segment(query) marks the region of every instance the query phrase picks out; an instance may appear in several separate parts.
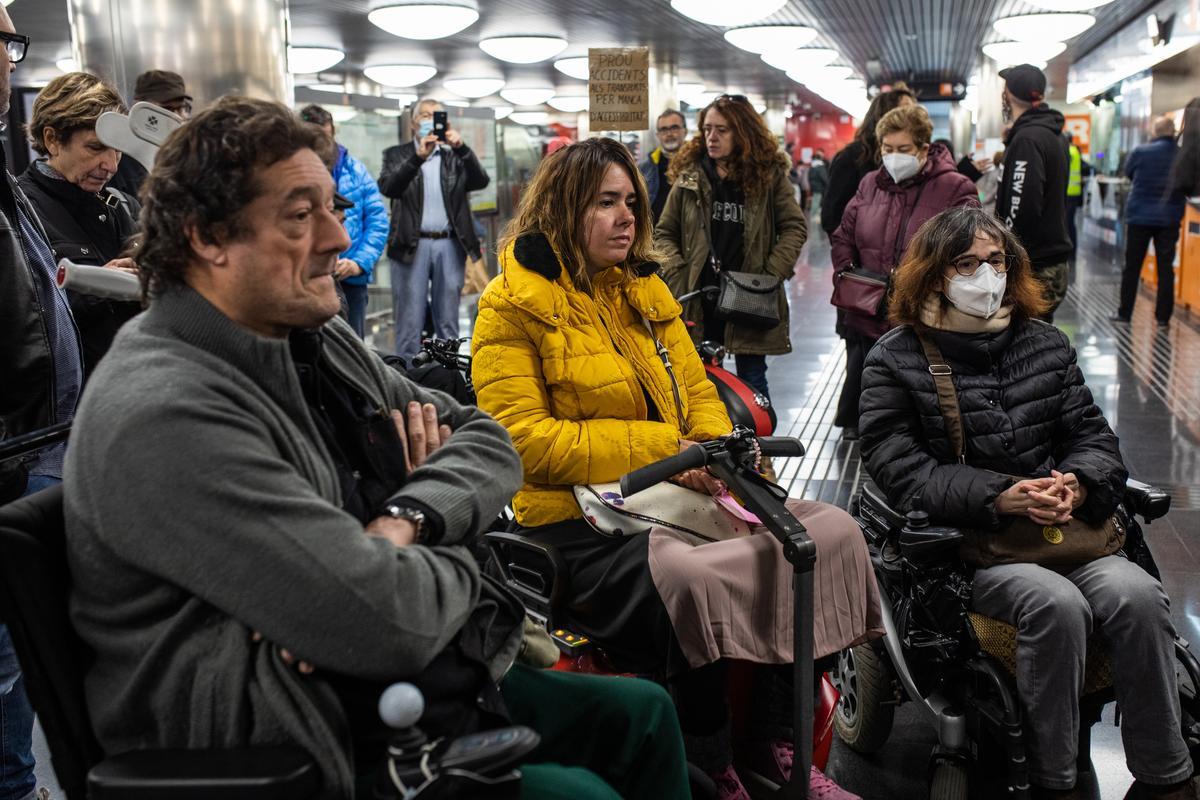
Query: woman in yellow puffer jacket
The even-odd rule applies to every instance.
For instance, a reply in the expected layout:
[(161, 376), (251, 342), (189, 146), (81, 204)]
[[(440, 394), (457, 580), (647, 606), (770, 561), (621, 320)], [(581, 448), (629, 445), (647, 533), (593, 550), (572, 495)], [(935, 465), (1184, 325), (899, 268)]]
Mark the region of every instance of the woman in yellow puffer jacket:
[[(722, 799), (746, 796), (733, 766), (724, 696), (726, 663), (732, 658), (785, 666), (792, 657), (791, 569), (772, 535), (756, 535), (708, 543), (662, 529), (623, 537), (599, 534), (584, 520), (571, 488), (575, 485), (614, 482), (625, 473), (731, 431), (731, 423), (699, 359), (675, 301), (651, 258), (652, 227), (645, 186), (626, 147), (610, 139), (593, 139), (564, 148), (543, 160), (502, 243), (501, 270), (482, 295), (473, 336), (473, 379), (480, 406), (507, 428), (524, 463), (525, 484), (512, 503), (523, 534), (553, 544), (567, 562), (573, 592), (568, 604), (573, 626), (592, 637), (623, 670), (665, 673), (673, 680), (689, 757), (717, 780)], [(788, 506), (807, 526), (818, 546), (814, 632), (819, 656), (881, 634), (878, 592), (860, 531), (848, 514), (825, 504), (792, 500)], [(754, 721), (766, 767), (785, 774), (790, 770), (790, 692), (784, 668), (765, 670), (756, 692)], [(672, 480), (700, 492), (714, 493), (723, 488), (707, 471), (693, 469)], [(656, 340), (666, 347), (675, 377), (674, 383), (656, 349)]]

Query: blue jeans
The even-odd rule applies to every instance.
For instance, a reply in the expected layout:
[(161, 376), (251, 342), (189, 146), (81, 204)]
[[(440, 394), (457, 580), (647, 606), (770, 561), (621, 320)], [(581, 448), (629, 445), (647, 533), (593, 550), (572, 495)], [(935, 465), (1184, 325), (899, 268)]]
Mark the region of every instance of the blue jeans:
[(757, 392), (770, 399), (767, 377), (766, 355), (750, 354), (735, 354), (736, 373), (738, 377), (748, 384)]
[(432, 311), (433, 333), (437, 338), (448, 339), (457, 338), (459, 334), (458, 313), (465, 272), (465, 252), (456, 239), (452, 236), (445, 239), (420, 239), (413, 261), (408, 263), (391, 260), (395, 337), (395, 353), (408, 361), (420, 350), (421, 336), (427, 309)]
[[(34, 714), (25, 693), (21, 673), (11, 638), (6, 627), (0, 624), (0, 800), (21, 800), (29, 795), (36, 787), (32, 741)], [(29, 475), (25, 496), (61, 482), (61, 478), (45, 475)]]
[(368, 284), (357, 285), (344, 282), (340, 285), (347, 300), (348, 322), (360, 338), (364, 337), (365, 327), (365, 315), (368, 303)]

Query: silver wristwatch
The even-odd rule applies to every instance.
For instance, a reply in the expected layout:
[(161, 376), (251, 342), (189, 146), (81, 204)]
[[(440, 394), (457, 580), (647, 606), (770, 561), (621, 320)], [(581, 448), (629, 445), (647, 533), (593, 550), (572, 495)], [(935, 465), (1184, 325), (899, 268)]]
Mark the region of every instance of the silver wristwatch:
[(385, 507), (385, 511), (391, 518), (406, 520), (412, 522), (417, 529), (416, 541), (420, 542), (424, 540), (428, 531), (427, 517), (424, 511), (416, 508), (389, 503)]

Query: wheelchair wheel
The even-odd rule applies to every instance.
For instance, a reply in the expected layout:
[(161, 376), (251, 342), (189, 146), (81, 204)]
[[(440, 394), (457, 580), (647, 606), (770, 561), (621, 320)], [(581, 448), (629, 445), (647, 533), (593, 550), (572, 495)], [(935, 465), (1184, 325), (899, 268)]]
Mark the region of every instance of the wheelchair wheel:
[(833, 674), (834, 683), (841, 695), (834, 719), (835, 727), (839, 737), (852, 749), (863, 754), (874, 754), (885, 744), (892, 729), (896, 699), (894, 688), (894, 677), (891, 666), (870, 644), (862, 644), (839, 653), (837, 667)]
[(968, 771), (966, 765), (955, 760), (938, 759), (934, 764), (929, 796), (931, 800), (967, 800), (969, 793)]

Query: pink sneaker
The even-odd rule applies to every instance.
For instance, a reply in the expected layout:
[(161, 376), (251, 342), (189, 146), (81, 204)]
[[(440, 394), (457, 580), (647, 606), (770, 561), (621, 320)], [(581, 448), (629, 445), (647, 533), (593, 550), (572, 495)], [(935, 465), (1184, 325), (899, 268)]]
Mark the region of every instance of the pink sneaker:
[(810, 775), (809, 798), (813, 800), (863, 800), (860, 796), (844, 790), (824, 774), (814, 765), (811, 769)]
[(775, 768), (783, 783), (790, 780), (794, 758), (794, 750), (792, 741), (779, 739), (768, 742), (768, 760)]
[(708, 773), (710, 778), (714, 781), (717, 791), (717, 800), (752, 800), (732, 764), (717, 772)]

